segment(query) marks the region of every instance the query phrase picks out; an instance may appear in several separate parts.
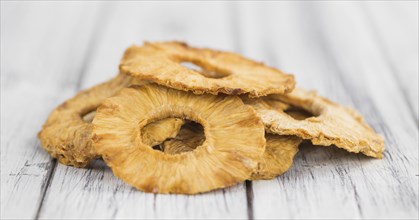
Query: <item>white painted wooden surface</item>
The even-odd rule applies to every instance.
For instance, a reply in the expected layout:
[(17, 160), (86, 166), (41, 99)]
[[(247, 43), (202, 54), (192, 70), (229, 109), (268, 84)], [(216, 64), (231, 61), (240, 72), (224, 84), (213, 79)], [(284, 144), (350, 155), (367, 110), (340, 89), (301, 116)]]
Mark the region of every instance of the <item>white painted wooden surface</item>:
[[(122, 218), (190, 219), (203, 218), (267, 219), (312, 218), (418, 218), (418, 74), (418, 2), (295, 2), (199, 2), (122, 2), (1, 2), (1, 219), (48, 219), (93, 218), (99, 219)], [(366, 120), (386, 138), (386, 151), (384, 160), (375, 160), (329, 147), (324, 148), (303, 144), (292, 168), (288, 173), (273, 180), (248, 182), (226, 189), (194, 196), (146, 194), (135, 190), (115, 177), (102, 161), (97, 161), (87, 169), (77, 169), (59, 164), (40, 148), (36, 135), (47, 116), (54, 107), (80, 90), (105, 80), (116, 73), (119, 60), (125, 48), (133, 43), (140, 44), (145, 40), (183, 40), (195, 45), (235, 51), (295, 74), (299, 86), (316, 89), (322, 94), (340, 103), (355, 107), (366, 116)]]

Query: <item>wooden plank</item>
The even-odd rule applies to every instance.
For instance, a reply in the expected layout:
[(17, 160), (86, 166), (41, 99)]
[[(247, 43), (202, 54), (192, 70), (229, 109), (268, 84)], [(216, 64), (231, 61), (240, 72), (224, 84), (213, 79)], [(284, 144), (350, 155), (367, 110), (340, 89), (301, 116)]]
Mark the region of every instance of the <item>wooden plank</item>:
[[(373, 160), (360, 155), (352, 155), (341, 150), (330, 148), (314, 148), (309, 145), (303, 146), (290, 172), (274, 180), (253, 182), (253, 211), (256, 219), (281, 218), (417, 218), (417, 128), (406, 104), (386, 64), (377, 47), (369, 29), (363, 21), (365, 15), (359, 12), (357, 3), (322, 3), (310, 4), (282, 2), (262, 5), (251, 3), (240, 4), (240, 18), (246, 26), (242, 30), (244, 53), (249, 56), (257, 56), (273, 65), (278, 65), (285, 70), (296, 74), (298, 85), (308, 88), (316, 88), (323, 94), (338, 102), (356, 107), (367, 117), (367, 121), (379, 132), (386, 137), (387, 152), (384, 160)], [(250, 38), (248, 33), (255, 33)]]
[[(116, 178), (108, 167), (101, 161), (96, 161), (88, 169), (79, 169), (58, 165), (40, 213), (40, 218), (50, 219), (61, 218), (142, 218), (169, 219), (177, 218), (184, 219), (211, 218), (247, 218), (247, 202), (244, 184), (240, 184), (226, 189), (193, 196), (173, 195), (155, 195), (138, 191)], [(232, 49), (232, 40), (229, 36), (228, 15), (223, 4), (209, 2), (184, 4), (163, 2), (154, 4), (148, 3), (126, 2), (122, 4), (116, 4), (112, 6), (113, 10), (109, 14), (108, 23), (102, 36), (96, 39), (99, 43), (92, 53), (91, 61), (86, 69), (86, 74), (80, 88), (86, 88), (104, 80), (115, 74), (121, 56), (124, 49), (133, 43), (141, 44), (143, 40), (185, 40), (193, 45), (213, 47), (223, 49)], [(209, 28), (212, 34), (207, 33)]]
[[(401, 91), (394, 74), (392, 74), (380, 49), (376, 39), (365, 21), (365, 16), (360, 9), (358, 4), (349, 4), (349, 7), (344, 7), (340, 10), (317, 10), (316, 16), (321, 18), (318, 24), (327, 24), (328, 28), (323, 31), (325, 40), (330, 42), (330, 49), (324, 48), (329, 54), (330, 59), (335, 62), (345, 91), (351, 95), (355, 105), (366, 117), (367, 121), (386, 137), (387, 148), (386, 157), (383, 162), (384, 173), (377, 167), (378, 174), (357, 177), (358, 183), (368, 178), (374, 187), (357, 188), (359, 195), (370, 195), (359, 197), (358, 205), (363, 208), (363, 217), (368, 218), (418, 218), (418, 192), (417, 183), (418, 179), (417, 172), (418, 154), (417, 147), (418, 129), (414, 122), (415, 118), (411, 113), (410, 107), (403, 97), (405, 94)], [(350, 27), (352, 33), (358, 33), (353, 36), (353, 41), (348, 43), (342, 40), (338, 42), (331, 38), (332, 34), (342, 39), (347, 33), (342, 24), (346, 27)], [(372, 204), (374, 200), (380, 201), (380, 204)], [(330, 17), (339, 18), (328, 21)], [(343, 48), (344, 53), (340, 52)]]
[(418, 25), (419, 17), (418, 13), (419, 1), (412, 1), (410, 2), (379, 2), (362, 5), (366, 12), (365, 20), (369, 26), (383, 57), (395, 79), (396, 83), (399, 85), (399, 89), (403, 94), (404, 99), (409, 105), (411, 109), (411, 113), (418, 124), (418, 106), (419, 94), (417, 81), (419, 81), (419, 69), (418, 62), (419, 58)]
[(41, 202), (55, 162), (40, 148), (36, 135), (52, 108), (72, 93), (77, 79), (79, 64), (83, 60), (93, 23), (92, 16), (96, 15), (96, 9), (87, 14), (74, 3), (55, 4), (50, 2), (34, 3), (2, 2), (1, 36), (1, 74), (1, 96), (2, 102), (1, 113), (1, 215), (1, 219), (20, 218), (18, 219), (34, 218)]
[[(266, 60), (268, 64), (277, 66), (278, 60), (284, 70), (297, 74), (297, 81), (300, 86), (303, 83), (308, 85), (304, 87), (312, 88), (319, 83), (326, 82), (318, 79), (325, 76), (313, 72), (310, 65), (317, 65), (314, 61), (307, 59), (308, 55), (306, 51), (307, 44), (302, 44), (301, 33), (299, 33), (300, 26), (297, 15), (301, 12), (293, 4), (285, 4), (262, 6), (247, 4), (241, 6), (243, 19), (247, 19), (244, 23), (247, 25), (247, 32), (258, 33), (257, 37), (253, 36), (254, 40), (245, 41), (245, 54), (251, 56), (257, 56), (261, 59)], [(253, 181), (254, 203), (254, 214), (256, 219), (273, 218), (318, 218), (321, 216), (316, 215), (316, 208), (323, 208), (317, 205), (315, 201), (316, 197), (322, 198), (322, 194), (310, 197), (311, 189), (319, 192), (323, 191), (327, 193), (330, 191), (341, 194), (348, 194), (349, 189), (343, 190), (337, 186), (331, 189), (325, 185), (319, 185), (317, 181), (312, 180), (312, 175), (318, 175), (318, 173), (311, 174), (312, 171), (307, 171), (307, 165), (313, 162), (311, 159), (314, 155), (313, 151), (307, 155), (308, 160), (304, 167), (298, 166), (302, 159), (298, 157), (291, 172), (277, 179), (270, 181)], [(357, 213), (355, 199), (347, 196), (347, 202), (342, 206), (343, 216), (353, 213)], [(334, 200), (326, 201), (322, 201), (325, 207), (333, 205)], [(326, 159), (321, 156), (329, 151), (324, 151), (322, 155), (316, 152), (317, 159)], [(265, 29), (261, 28), (262, 24), (272, 24)], [(326, 177), (324, 174), (318, 181), (325, 181)], [(243, 33), (240, 35), (246, 37), (250, 34)], [(328, 216), (324, 215), (320, 217), (330, 217), (334, 215)], [(304, 75), (298, 73), (309, 73)], [(332, 164), (331, 168), (337, 165)], [(320, 161), (315, 161), (317, 165)], [(293, 175), (292, 171), (297, 174)]]
[[(208, 2), (183, 4), (181, 3), (167, 3), (163, 2), (151, 3), (146, 3), (124, 2), (125, 3), (112, 5), (113, 11), (108, 15), (114, 19), (109, 19), (109, 24), (102, 37), (97, 40), (99, 45), (96, 51), (94, 52), (90, 66), (81, 87), (86, 88), (103, 81), (115, 75), (118, 71), (119, 62), (125, 49), (134, 44), (140, 45), (145, 41), (185, 41), (192, 45), (196, 46), (217, 48), (227, 50), (235, 49), (234, 44), (234, 39), (230, 37), (231, 29), (225, 21), (229, 19), (225, 13), (224, 3), (220, 4)], [(217, 11), (221, 11), (216, 16), (211, 14)], [(174, 11), (171, 7), (174, 7), (178, 12)], [(116, 31), (123, 31), (120, 35)], [(208, 8), (208, 12), (205, 12), (205, 8)]]

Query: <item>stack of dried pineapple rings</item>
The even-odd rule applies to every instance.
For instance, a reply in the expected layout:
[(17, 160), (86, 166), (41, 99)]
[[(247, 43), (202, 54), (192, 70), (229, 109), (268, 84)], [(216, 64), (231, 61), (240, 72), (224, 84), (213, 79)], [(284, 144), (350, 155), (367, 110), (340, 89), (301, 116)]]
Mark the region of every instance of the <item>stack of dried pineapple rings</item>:
[(111, 80), (81, 92), (57, 107), (51, 114), (38, 135), (44, 149), (62, 164), (78, 167), (86, 167), (93, 159), (102, 158), (117, 177), (138, 189), (146, 192), (163, 193), (196, 194), (230, 186), (248, 180), (272, 179), (286, 172), (291, 167), (299, 145), (304, 140), (310, 140), (314, 145), (325, 146), (333, 145), (354, 153), (362, 153), (370, 157), (381, 158), (384, 150), (384, 139), (374, 132), (356, 111), (339, 105), (312, 92), (294, 88), (295, 84), (294, 77), (279, 70), (248, 59), (234, 53), (191, 47), (181, 42), (160, 42), (128, 47), (120, 63), (120, 73)]

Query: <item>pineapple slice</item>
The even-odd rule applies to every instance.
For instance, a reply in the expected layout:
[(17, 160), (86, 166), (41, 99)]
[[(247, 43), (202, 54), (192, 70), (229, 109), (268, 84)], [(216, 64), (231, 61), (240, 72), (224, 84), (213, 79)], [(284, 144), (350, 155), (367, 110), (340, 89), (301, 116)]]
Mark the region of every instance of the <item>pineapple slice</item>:
[[(145, 83), (124, 74), (119, 74), (118, 76), (106, 82), (79, 93), (74, 97), (66, 101), (55, 109), (51, 114), (44, 125), (38, 136), (44, 149), (61, 163), (65, 165), (80, 167), (85, 167), (90, 161), (98, 156), (91, 146), (91, 138), (92, 126), (91, 122), (95, 115), (96, 108), (100, 105), (103, 100), (115, 94), (123, 88), (132, 84), (139, 85)], [(183, 123), (182, 119), (169, 118), (151, 124), (144, 127), (143, 138), (151, 144), (155, 144), (163, 142), (166, 138), (175, 137)]]
[(210, 93), (215, 95), (222, 93), (231, 95), (246, 94), (250, 97), (256, 97), (265, 96), (269, 94), (281, 94), (289, 92), (293, 90), (295, 83), (293, 75), (286, 74), (281, 71), (258, 62), (252, 61), (234, 53), (217, 51), (215, 50), (191, 47), (184, 43), (178, 42), (165, 42), (161, 43), (145, 43), (143, 47), (133, 46), (127, 49), (121, 61), (120, 67), (120, 71), (142, 79), (149, 80), (159, 84), (180, 90), (191, 91), (196, 94)]
[[(326, 146), (335, 145), (338, 147), (354, 153), (362, 153), (370, 157), (381, 158), (384, 150), (384, 142), (383, 138), (367, 125), (361, 115), (353, 109), (336, 104), (329, 100), (318, 95), (314, 92), (309, 92), (302, 89), (297, 89), (286, 95), (273, 95), (265, 97), (261, 99), (251, 99), (243, 98), (243, 101), (253, 107), (261, 118), (265, 125), (267, 132), (282, 135), (295, 135), (304, 139), (311, 140), (312, 144)], [(306, 111), (312, 114), (308, 117), (304, 116)], [(295, 111), (300, 108), (300, 111)]]
[[(94, 148), (111, 168), (115, 175), (136, 188), (145, 192), (194, 194), (208, 191), (236, 184), (249, 178), (256, 167), (265, 149), (264, 125), (251, 107), (243, 104), (240, 98), (232, 96), (197, 95), (152, 84), (144, 86), (136, 86), (124, 89), (118, 94), (105, 100), (99, 108), (93, 121), (93, 144)], [(143, 141), (141, 132), (143, 127), (152, 122), (165, 118), (178, 118), (191, 120), (201, 124), (205, 131), (205, 141), (201, 146), (190, 152), (179, 154), (168, 154), (155, 150)]]

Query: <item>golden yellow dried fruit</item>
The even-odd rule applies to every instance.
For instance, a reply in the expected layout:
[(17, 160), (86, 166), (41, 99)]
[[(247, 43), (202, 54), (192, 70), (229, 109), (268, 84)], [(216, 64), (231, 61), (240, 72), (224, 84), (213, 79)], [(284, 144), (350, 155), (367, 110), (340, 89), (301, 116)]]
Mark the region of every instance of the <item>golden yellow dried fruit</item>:
[[(265, 145), (264, 126), (252, 108), (244, 104), (238, 97), (230, 96), (197, 95), (156, 85), (146, 85), (146, 86), (127, 88), (122, 90), (119, 94), (104, 101), (98, 109), (93, 122), (93, 146), (111, 168), (114, 174), (126, 182), (143, 191), (158, 193), (173, 193), (194, 194), (232, 185), (249, 178), (263, 153)], [(204, 127), (206, 139), (201, 146), (190, 152), (179, 154), (166, 154), (160, 151), (154, 150), (143, 142), (141, 137), (142, 127), (151, 122), (170, 117), (186, 119), (199, 123)]]
[[(181, 90), (194, 92), (196, 94), (208, 93), (215, 94), (223, 93), (232, 95), (241, 94), (247, 94), (251, 97), (256, 97), (265, 96), (269, 94), (281, 94), (289, 92), (294, 88), (295, 83), (293, 75), (288, 75), (274, 68), (265, 66), (264, 64), (253, 61), (234, 53), (217, 51), (215, 50), (191, 47), (184, 43), (176, 42), (165, 42), (163, 43), (145, 43), (143, 47), (133, 46), (127, 49), (120, 65), (121, 71), (142, 79), (149, 80), (165, 86)], [(194, 70), (183, 65), (184, 64), (193, 64), (198, 66), (200, 70)]]
[(271, 179), (284, 173), (289, 170), (293, 163), (293, 160), (298, 151), (298, 147), (302, 140), (301, 138), (294, 136), (283, 136), (271, 134), (265, 134), (266, 142), (266, 146), (264, 154), (256, 170), (252, 173), (251, 180), (267, 179)]
[(184, 119), (174, 118), (166, 118), (161, 120), (153, 122), (149, 124), (144, 127), (143, 128), (141, 133), (143, 142), (147, 145), (152, 146), (157, 145), (169, 138), (173, 138), (177, 136), (179, 131), (180, 131), (181, 127), (184, 123)]
[(92, 127), (90, 123), (94, 115), (96, 108), (100, 105), (102, 101), (118, 92), (123, 88), (131, 84), (134, 80), (140, 82), (133, 78), (124, 74), (119, 74), (118, 76), (106, 82), (93, 87), (87, 90), (79, 92), (77, 95), (58, 106), (50, 115), (38, 135), (44, 149), (61, 163), (67, 165), (78, 167), (83, 167), (87, 165), (90, 160), (97, 157), (91, 145), (91, 133)]
[[(265, 134), (266, 144), (265, 151), (257, 167), (253, 172), (250, 179), (252, 180), (267, 179), (271, 179), (284, 173), (292, 166), (293, 160), (298, 151), (298, 147), (302, 140), (301, 138), (294, 136), (283, 136), (272, 134)], [(202, 144), (205, 140), (205, 136), (202, 127), (194, 123), (187, 122), (181, 129), (175, 138), (167, 140), (163, 143), (163, 150), (165, 153), (174, 154), (192, 151)]]
[[(287, 95), (273, 95), (259, 99), (249, 99), (243, 98), (244, 102), (254, 107), (258, 114), (262, 119), (268, 132), (281, 135), (295, 135), (304, 139), (309, 139), (313, 144), (325, 146), (335, 145), (338, 147), (354, 153), (362, 153), (370, 157), (381, 158), (384, 150), (384, 139), (365, 123), (361, 115), (354, 110), (347, 107), (344, 107), (318, 95), (314, 92), (309, 92), (302, 89), (296, 89)], [(296, 113), (286, 114), (289, 109), (301, 109), (309, 112), (313, 116), (305, 118), (302, 111)]]
[(163, 142), (162, 146), (164, 153), (170, 154), (174, 154), (192, 151), (203, 144), (205, 140), (205, 136), (203, 127), (197, 123), (191, 122), (187, 122), (173, 139), (170, 139)]
[[(78, 167), (85, 167), (92, 159), (98, 157), (91, 145), (91, 137), (92, 127), (91, 122), (95, 114), (96, 109), (101, 103), (105, 99), (115, 94), (123, 88), (133, 84), (138, 85), (146, 83), (124, 74), (119, 74), (118, 76), (106, 82), (79, 93), (59, 106), (52, 112), (38, 135), (44, 149), (61, 163), (66, 165)], [(175, 137), (180, 128), (184, 122), (181, 119), (170, 118), (155, 122), (144, 127), (144, 140), (151, 144), (155, 144), (163, 142), (166, 138)]]

